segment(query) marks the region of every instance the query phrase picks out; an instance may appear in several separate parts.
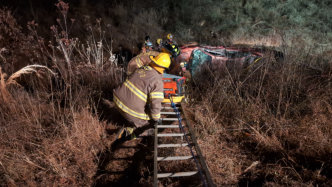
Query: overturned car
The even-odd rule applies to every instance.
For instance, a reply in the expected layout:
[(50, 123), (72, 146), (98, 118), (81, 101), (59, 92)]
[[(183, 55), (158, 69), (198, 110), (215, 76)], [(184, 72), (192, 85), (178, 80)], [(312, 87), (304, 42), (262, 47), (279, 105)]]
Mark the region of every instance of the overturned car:
[(171, 102), (172, 99), (175, 102), (181, 102), (185, 95), (185, 88), (186, 78), (191, 78), (205, 65), (214, 70), (218, 71), (226, 68), (230, 71), (244, 68), (249, 69), (260, 63), (263, 57), (271, 57), (278, 61), (283, 60), (283, 53), (278, 51), (265, 48), (255, 48), (243, 46), (234, 46), (230, 47), (218, 46), (202, 46), (194, 44), (195, 45), (185, 45), (180, 48), (181, 53), (176, 55), (172, 55), (172, 64), (170, 68), (169, 74), (164, 74), (163, 78), (164, 84), (164, 90), (165, 98), (163, 102)]
[(218, 46), (206, 46), (193, 45), (189, 45), (181, 47), (181, 53), (175, 60), (170, 69), (170, 74), (175, 74), (182, 75), (186, 71), (193, 77), (203, 64), (209, 65), (212, 69), (225, 68), (231, 68), (229, 69), (248, 67), (252, 66), (260, 61), (262, 57), (271, 56), (278, 61), (283, 58), (283, 53), (278, 51), (264, 48), (253, 48), (245, 46), (234, 46), (230, 47)]

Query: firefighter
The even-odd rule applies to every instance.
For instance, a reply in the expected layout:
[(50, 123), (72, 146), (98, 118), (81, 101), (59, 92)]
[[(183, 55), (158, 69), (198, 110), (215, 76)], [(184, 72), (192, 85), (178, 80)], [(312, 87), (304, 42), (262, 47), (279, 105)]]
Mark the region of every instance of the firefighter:
[(159, 37), (156, 41), (156, 51), (160, 51), (161, 52), (162, 51), (163, 43), (162, 39), (160, 38)]
[(152, 51), (148, 50), (150, 51), (140, 53), (140, 54), (132, 58), (129, 62), (127, 68), (127, 74), (128, 76), (132, 74), (135, 70), (143, 66), (147, 65), (151, 62), (150, 57), (151, 56), (158, 56), (159, 54), (159, 52), (151, 50)]
[(144, 44), (145, 47), (145, 51), (148, 52), (152, 50), (153, 50), (153, 46), (152, 42), (148, 41)]
[(171, 45), (174, 44), (174, 45), (178, 45), (177, 44), (174, 40), (173, 36), (170, 32), (167, 36), (166, 44), (167, 43)]
[(180, 49), (177, 44), (173, 39), (173, 35), (169, 33), (167, 36), (167, 40), (166, 41), (162, 43), (161, 51), (164, 52), (171, 54), (172, 57), (175, 58), (181, 54)]
[[(160, 118), (161, 103), (164, 98), (163, 90), (163, 86), (162, 75), (165, 69), (169, 68), (171, 62), (169, 54), (165, 53), (161, 53), (157, 56), (150, 56), (150, 62), (149, 64), (138, 69), (121, 85), (115, 89), (114, 88), (113, 94), (114, 102), (118, 109), (122, 115), (133, 127), (125, 127), (121, 129), (118, 133), (117, 138), (120, 139), (124, 137), (130, 137), (134, 140), (136, 134), (143, 132), (142, 135), (150, 135), (151, 131), (151, 124), (155, 124)], [(152, 120), (153, 123), (150, 123), (150, 127), (148, 120)]]
[(142, 50), (141, 50), (143, 53), (146, 52), (153, 50), (153, 45), (151, 41), (150, 42), (150, 37), (148, 34), (145, 38), (144, 45), (143, 43)]
[(150, 37), (151, 36), (147, 35), (145, 37), (145, 43), (150, 42)]

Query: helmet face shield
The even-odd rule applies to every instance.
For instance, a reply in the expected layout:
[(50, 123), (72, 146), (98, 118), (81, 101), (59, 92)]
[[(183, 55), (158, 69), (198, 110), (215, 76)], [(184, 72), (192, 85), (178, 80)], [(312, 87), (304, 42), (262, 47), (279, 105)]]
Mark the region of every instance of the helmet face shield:
[(147, 43), (146, 41), (146, 46), (149, 47), (153, 47), (153, 46), (152, 42), (148, 41)]
[(167, 37), (167, 39), (172, 40), (173, 39), (173, 35), (172, 34), (168, 34)]

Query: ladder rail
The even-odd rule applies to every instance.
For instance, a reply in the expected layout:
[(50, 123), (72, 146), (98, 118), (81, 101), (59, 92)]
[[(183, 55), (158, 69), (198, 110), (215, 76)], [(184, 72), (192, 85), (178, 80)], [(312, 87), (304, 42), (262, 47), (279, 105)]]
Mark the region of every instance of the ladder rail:
[(156, 187), (158, 187), (158, 167), (157, 163), (158, 155), (158, 135), (157, 137), (158, 132), (157, 123), (155, 124), (154, 137), (154, 182), (153, 186)]

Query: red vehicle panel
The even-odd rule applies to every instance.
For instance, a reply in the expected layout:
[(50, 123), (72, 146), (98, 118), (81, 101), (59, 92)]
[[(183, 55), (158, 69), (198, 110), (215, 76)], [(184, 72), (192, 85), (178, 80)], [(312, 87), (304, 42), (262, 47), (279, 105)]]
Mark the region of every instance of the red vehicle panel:
[(169, 73), (171, 74), (180, 75), (182, 71), (182, 67), (180, 65), (181, 62), (186, 62), (189, 66), (194, 67), (190, 65), (196, 61), (195, 57), (197, 56), (193, 55), (193, 52), (200, 53), (209, 57), (210, 62), (214, 68), (218, 68), (226, 66), (243, 66), (244, 63), (251, 63), (260, 58), (264, 56), (264, 50), (260, 49), (241, 46), (226, 47), (224, 46), (215, 46), (193, 45), (186, 45), (181, 47), (181, 54), (175, 58), (170, 69)]

